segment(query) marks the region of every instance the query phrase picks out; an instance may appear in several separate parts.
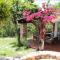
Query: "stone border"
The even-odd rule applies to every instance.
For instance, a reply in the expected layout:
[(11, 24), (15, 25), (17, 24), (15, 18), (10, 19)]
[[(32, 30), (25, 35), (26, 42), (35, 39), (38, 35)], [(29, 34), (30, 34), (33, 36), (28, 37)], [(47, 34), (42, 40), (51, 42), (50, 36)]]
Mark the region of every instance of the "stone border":
[(44, 55), (48, 54), (52, 56), (60, 57), (60, 52), (50, 51), (38, 51), (36, 52), (32, 52), (28, 53), (20, 58), (20, 60), (24, 60), (28, 57), (36, 56), (40, 55)]
[(48, 54), (52, 56), (60, 57), (60, 52), (50, 51), (33, 51), (31, 52), (27, 52), (29, 53), (25, 54), (21, 57), (10, 57), (0, 56), (0, 60), (24, 60), (29, 57), (41, 55), (45, 55)]

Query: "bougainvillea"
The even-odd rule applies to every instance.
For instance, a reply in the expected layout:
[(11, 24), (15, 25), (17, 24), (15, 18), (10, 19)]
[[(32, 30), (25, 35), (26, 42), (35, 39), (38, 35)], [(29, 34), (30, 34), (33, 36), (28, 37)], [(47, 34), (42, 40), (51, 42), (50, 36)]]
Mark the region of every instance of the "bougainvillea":
[[(40, 9), (39, 8), (37, 12), (33, 13), (31, 11), (28, 11), (28, 10), (23, 11), (23, 18), (25, 18), (26, 19), (26, 21), (32, 21), (36, 19), (40, 19), (41, 20), (42, 19), (42, 20), (44, 23), (52, 22), (53, 23), (53, 20), (55, 17), (53, 8), (46, 8), (44, 7), (45, 5), (43, 4), (43, 9), (41, 8)], [(41, 19), (40, 18), (41, 18)]]
[(37, 12), (33, 12), (28, 10), (23, 11), (23, 19), (24, 17), (27, 22), (36, 20), (40, 20), (41, 24), (40, 28), (39, 26), (39, 30), (40, 38), (43, 39), (44, 39), (45, 32), (45, 28), (44, 25), (50, 22), (53, 23), (54, 23), (55, 16), (54, 11), (54, 9), (50, 7), (49, 8), (45, 6), (47, 5), (43, 3), (42, 8), (37, 9)]

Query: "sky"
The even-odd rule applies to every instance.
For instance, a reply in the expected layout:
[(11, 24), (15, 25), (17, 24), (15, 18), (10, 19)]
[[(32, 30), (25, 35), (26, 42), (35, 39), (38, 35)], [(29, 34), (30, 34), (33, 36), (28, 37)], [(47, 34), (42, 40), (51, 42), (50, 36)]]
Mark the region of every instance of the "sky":
[[(43, 2), (47, 2), (49, 0), (34, 0), (35, 2), (34, 3), (41, 7)], [(60, 2), (60, 0), (50, 0), (50, 4), (54, 5), (55, 4), (59, 2)]]

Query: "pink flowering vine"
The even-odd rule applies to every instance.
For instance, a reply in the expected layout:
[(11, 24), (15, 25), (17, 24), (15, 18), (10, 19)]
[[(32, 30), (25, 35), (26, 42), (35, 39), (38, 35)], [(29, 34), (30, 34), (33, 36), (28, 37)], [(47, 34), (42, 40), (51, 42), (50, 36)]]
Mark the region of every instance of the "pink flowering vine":
[(45, 26), (44, 28), (45, 24), (46, 24), (50, 22), (50, 23), (54, 23), (55, 16), (54, 11), (54, 9), (50, 7), (50, 8), (47, 7), (46, 9), (46, 4), (44, 2), (42, 6), (43, 8), (45, 10), (42, 10), (42, 8), (38, 9), (37, 12), (32, 13), (32, 11), (28, 11), (28, 10), (23, 11), (23, 19), (24, 17), (27, 22), (31, 21), (31, 22), (35, 20), (38, 20), (39, 19), (41, 24), (39, 25), (42, 25), (38, 27), (39, 31), (39, 35), (40, 33), (39, 38), (44, 40), (45, 34)]
[(41, 9), (40, 10), (38, 9), (39, 10), (35, 13), (31, 13), (31, 11), (23, 11), (23, 18), (25, 18), (27, 22), (28, 21), (32, 21), (36, 19), (37, 17), (37, 19), (41, 18), (43, 22), (48, 23), (48, 22), (52, 22), (52, 19), (56, 18), (55, 17), (55, 15), (53, 15), (53, 10), (50, 8), (45, 8), (44, 11)]

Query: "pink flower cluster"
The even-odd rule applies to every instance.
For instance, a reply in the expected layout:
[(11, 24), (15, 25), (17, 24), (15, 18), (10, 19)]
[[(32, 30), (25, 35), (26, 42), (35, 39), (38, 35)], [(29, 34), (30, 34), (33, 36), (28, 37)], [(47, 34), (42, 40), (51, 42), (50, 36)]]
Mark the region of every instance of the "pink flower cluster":
[(54, 23), (54, 21), (53, 21), (55, 18), (55, 16), (53, 15), (49, 16), (44, 16), (43, 21), (45, 23), (50, 23), (48, 22)]
[(30, 15), (31, 11), (25, 10), (23, 12), (23, 17), (25, 17), (29, 15)]
[(53, 8), (46, 8), (46, 4), (44, 2), (42, 6), (43, 8), (44, 9), (41, 8), (37, 10), (39, 11), (32, 13), (32, 12), (27, 10), (23, 11), (23, 18), (25, 18), (27, 22), (31, 22), (31, 21), (39, 19), (41, 22), (41, 26), (37, 27), (41, 30), (39, 30), (40, 32), (39, 31), (40, 37), (40, 39), (44, 39), (45, 35), (45, 27), (44, 29), (45, 24), (50, 22), (53, 23), (54, 23), (54, 22), (55, 17), (54, 10)]
[(43, 23), (53, 22), (53, 20), (55, 17), (54, 13), (53, 12), (53, 8), (45, 8), (44, 11), (42, 9), (38, 9), (38, 11), (34, 13), (32, 13), (32, 12), (27, 10), (23, 11), (23, 18), (25, 18), (27, 22), (29, 21), (33, 21), (33, 20), (41, 18), (40, 21), (42, 18)]

